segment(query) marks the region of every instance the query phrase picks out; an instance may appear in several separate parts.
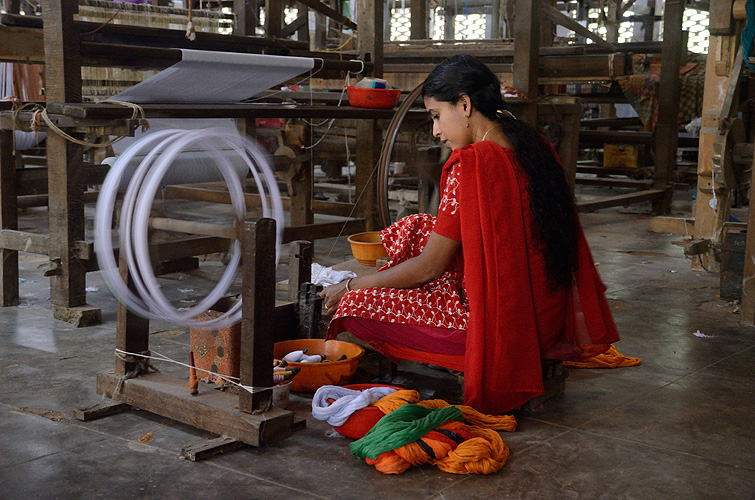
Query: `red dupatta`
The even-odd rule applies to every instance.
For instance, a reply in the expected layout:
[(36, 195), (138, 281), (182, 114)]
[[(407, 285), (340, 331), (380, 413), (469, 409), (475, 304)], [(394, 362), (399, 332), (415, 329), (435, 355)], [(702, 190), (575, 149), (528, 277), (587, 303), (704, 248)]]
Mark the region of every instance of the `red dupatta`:
[[(444, 167), (441, 182), (442, 189), (452, 165), (459, 160), (461, 167), (459, 194), (461, 231), (466, 289), (470, 307), (465, 356), (465, 403), (485, 413), (499, 414), (518, 407), (544, 392), (535, 308), (532, 297), (527, 242), (527, 214), (529, 210), (525, 176), (518, 174), (515, 153), (490, 141), (484, 141), (454, 151)], [(568, 295), (566, 328), (561, 342), (582, 348), (585, 358), (604, 352), (619, 337), (603, 293), (605, 288), (598, 275), (580, 226), (578, 237), (578, 269), (575, 275), (576, 292)]]

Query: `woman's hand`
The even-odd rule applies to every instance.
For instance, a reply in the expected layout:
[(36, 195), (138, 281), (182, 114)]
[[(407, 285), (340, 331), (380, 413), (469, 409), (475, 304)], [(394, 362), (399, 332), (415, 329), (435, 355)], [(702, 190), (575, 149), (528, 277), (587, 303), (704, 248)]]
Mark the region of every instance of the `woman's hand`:
[(326, 287), (318, 295), (324, 298), (323, 304), (328, 315), (333, 314), (336, 310), (341, 299), (346, 292), (346, 285), (348, 281), (348, 280)]

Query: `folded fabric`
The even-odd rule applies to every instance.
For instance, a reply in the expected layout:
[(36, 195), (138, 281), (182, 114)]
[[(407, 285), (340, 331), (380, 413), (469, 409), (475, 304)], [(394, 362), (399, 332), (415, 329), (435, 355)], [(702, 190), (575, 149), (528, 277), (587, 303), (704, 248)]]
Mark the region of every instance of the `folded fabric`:
[(585, 361), (564, 361), (562, 366), (569, 368), (611, 368), (635, 366), (641, 364), (641, 358), (626, 356), (618, 352), (618, 351), (613, 343), (608, 350)]
[(330, 267), (325, 267), (316, 263), (312, 263), (311, 268), (311, 281), (315, 284), (320, 284), (324, 286), (329, 286), (357, 276), (354, 272), (346, 270), (340, 271), (334, 270)]

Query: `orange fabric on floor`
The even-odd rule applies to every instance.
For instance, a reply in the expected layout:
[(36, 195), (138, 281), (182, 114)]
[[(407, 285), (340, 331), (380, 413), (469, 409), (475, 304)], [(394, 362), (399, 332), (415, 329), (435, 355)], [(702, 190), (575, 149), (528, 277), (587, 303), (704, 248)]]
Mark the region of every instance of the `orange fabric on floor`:
[[(417, 404), (426, 408), (444, 408), (452, 405), (443, 400), (437, 399), (419, 401), (419, 392), (412, 390), (401, 390), (385, 396), (372, 404), (386, 414), (395, 410), (399, 407), (405, 404)], [(510, 415), (486, 415), (469, 406), (463, 405), (453, 405), (460, 409), (465, 420), (471, 424), (491, 429), (509, 431), (513, 432), (516, 428), (517, 424), (515, 418)]]
[(562, 366), (569, 368), (611, 368), (635, 366), (641, 364), (641, 358), (626, 356), (618, 352), (618, 351), (613, 343), (608, 350), (603, 353), (596, 356), (585, 361), (564, 361)]

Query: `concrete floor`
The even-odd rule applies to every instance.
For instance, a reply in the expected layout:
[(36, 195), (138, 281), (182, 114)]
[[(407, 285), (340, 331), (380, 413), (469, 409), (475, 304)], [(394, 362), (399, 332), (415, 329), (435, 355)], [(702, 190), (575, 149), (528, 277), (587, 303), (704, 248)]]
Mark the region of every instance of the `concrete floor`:
[[(539, 412), (517, 412), (518, 431), (502, 435), (512, 452), (506, 466), (493, 476), (462, 476), (445, 473), (431, 466), (412, 469), (399, 476), (385, 476), (350, 455), (347, 439), (333, 436), (329, 426), (310, 417), (308, 394), (292, 395), (290, 406), (308, 426), (280, 443), (261, 448), (250, 447), (195, 463), (179, 458), (180, 449), (212, 435), (137, 409), (84, 424), (71, 417), (72, 410), (101, 402), (95, 391), (95, 374), (113, 368), (115, 302), (96, 274), (89, 274), (89, 304), (103, 308), (103, 326), (76, 329), (51, 318), (48, 282), (42, 275), (44, 258), (22, 255), (21, 305), (0, 310), (0, 499), (158, 498), (163, 499), (361, 498), (462, 499), (512, 498), (563, 499), (755, 498), (755, 329), (739, 325), (735, 306), (718, 298), (719, 275), (693, 270), (677, 244), (683, 237), (650, 232), (647, 206), (581, 216), (623, 339), (618, 345), (621, 352), (642, 358), (642, 366), (609, 370), (571, 370), (565, 394), (547, 402)], [(409, 386), (436, 397), (459, 397), (452, 376), (407, 363), (399, 371)], [(189, 336), (184, 328), (152, 322), (151, 349), (183, 360)], [(326, 242), (318, 245), (318, 255), (330, 253), (328, 265), (345, 257), (343, 246), (331, 253)], [(172, 278), (201, 283), (201, 272)], [(187, 375), (161, 364), (161, 370)], [(150, 441), (138, 442), (150, 432)]]

